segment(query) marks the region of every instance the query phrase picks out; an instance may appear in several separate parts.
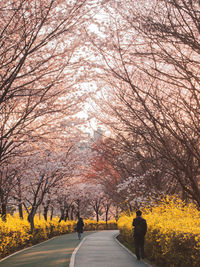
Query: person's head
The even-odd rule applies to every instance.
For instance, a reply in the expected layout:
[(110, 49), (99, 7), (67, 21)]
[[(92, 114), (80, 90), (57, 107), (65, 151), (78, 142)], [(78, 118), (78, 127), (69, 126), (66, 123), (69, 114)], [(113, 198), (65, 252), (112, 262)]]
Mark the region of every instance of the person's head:
[(142, 213), (139, 209), (136, 213), (137, 216), (141, 216), (142, 214)]

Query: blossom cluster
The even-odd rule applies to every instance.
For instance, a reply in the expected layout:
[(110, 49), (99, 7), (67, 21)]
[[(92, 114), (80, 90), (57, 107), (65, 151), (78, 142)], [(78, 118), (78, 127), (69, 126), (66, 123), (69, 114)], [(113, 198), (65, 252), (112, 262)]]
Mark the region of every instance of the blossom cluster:
[[(200, 258), (200, 212), (194, 204), (186, 204), (179, 199), (173, 198), (172, 199), (166, 198), (162, 203), (153, 207), (153, 208), (144, 210), (143, 213), (144, 217), (147, 221), (148, 227), (146, 238), (145, 250), (148, 258), (156, 263), (157, 266), (199, 266)], [(118, 227), (124, 239), (127, 243), (132, 244), (133, 232), (132, 222), (134, 215), (130, 216), (122, 215), (118, 222)]]

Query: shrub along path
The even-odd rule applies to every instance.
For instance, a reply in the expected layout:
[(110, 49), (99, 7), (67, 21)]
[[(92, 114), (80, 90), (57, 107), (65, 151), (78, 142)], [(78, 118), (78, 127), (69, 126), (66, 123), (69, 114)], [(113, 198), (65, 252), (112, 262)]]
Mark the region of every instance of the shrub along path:
[[(74, 250), (80, 242), (77, 237), (77, 233), (71, 233), (73, 234), (68, 234), (60, 236), (55, 237), (51, 239), (37, 245), (21, 251), (6, 258), (0, 261), (0, 267), (56, 267), (69, 267), (70, 258)], [(85, 232), (83, 236), (87, 236), (95, 232)]]

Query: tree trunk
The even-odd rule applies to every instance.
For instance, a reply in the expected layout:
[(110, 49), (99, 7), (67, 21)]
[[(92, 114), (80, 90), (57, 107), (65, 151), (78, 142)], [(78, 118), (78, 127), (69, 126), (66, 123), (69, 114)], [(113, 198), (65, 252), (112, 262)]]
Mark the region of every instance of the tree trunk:
[(34, 227), (34, 217), (35, 215), (32, 211), (28, 216), (28, 220), (30, 224), (31, 230), (31, 235), (33, 233)]
[(97, 211), (96, 216), (97, 222), (99, 222), (99, 213)]
[(46, 215), (48, 215), (49, 205), (48, 205), (44, 207), (43, 214), (45, 220), (47, 221), (48, 216)]
[(3, 221), (6, 221), (7, 213), (7, 207), (6, 203), (2, 203), (1, 206), (1, 216)]
[(80, 200), (78, 200), (77, 203), (77, 218), (79, 221), (80, 215)]
[(65, 211), (65, 216), (64, 221), (66, 222), (68, 218), (69, 221), (69, 209), (67, 207)]
[(72, 220), (74, 220), (74, 206), (71, 207), (70, 218)]
[(34, 219), (37, 209), (38, 206), (32, 206), (32, 208), (28, 216), (28, 220), (30, 224), (31, 230), (31, 235), (33, 233), (34, 227)]
[(20, 219), (23, 219), (23, 212), (22, 203), (19, 203), (18, 206), (19, 215)]
[(106, 209), (106, 215), (105, 213), (106, 217), (105, 220), (106, 218), (106, 224), (107, 226), (108, 218), (109, 208)]
[(116, 223), (118, 221), (119, 217), (119, 209), (117, 205), (116, 209), (115, 216)]
[(59, 221), (59, 224), (63, 219), (64, 221), (64, 209), (61, 209), (61, 213)]
[(80, 215), (80, 211), (78, 209), (76, 216), (79, 221)]
[(50, 220), (54, 219), (53, 218), (53, 213), (54, 209), (55, 208), (51, 207), (51, 211)]

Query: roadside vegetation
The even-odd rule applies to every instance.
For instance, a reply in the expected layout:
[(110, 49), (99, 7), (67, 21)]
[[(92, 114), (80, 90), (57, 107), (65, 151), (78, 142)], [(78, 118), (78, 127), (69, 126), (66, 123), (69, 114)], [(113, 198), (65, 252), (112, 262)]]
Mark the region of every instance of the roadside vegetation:
[[(52, 237), (70, 233), (75, 232), (76, 221), (63, 221), (59, 222), (59, 218), (55, 217), (51, 220), (45, 220), (44, 218), (40, 218), (36, 214), (35, 223), (35, 227), (33, 233), (30, 232), (30, 226), (29, 222), (25, 219), (19, 219), (18, 215), (14, 216), (9, 215), (6, 222), (0, 218), (0, 238), (1, 242), (0, 247), (0, 258), (2, 258), (21, 249), (31, 246), (46, 240)], [(110, 221), (106, 222), (102, 221), (97, 222), (93, 220), (84, 220), (85, 225), (84, 230), (87, 231), (99, 230), (112, 229), (117, 229), (116, 221)]]
[[(187, 204), (179, 199), (171, 198), (166, 198), (165, 200), (155, 206), (143, 211), (144, 217), (147, 221), (148, 225), (148, 232), (147, 230), (145, 249), (147, 258), (158, 266), (183, 266), (181, 267), (191, 266), (195, 267), (199, 266), (200, 258), (200, 212), (193, 203)], [(132, 221), (136, 214), (128, 214), (130, 215), (123, 214), (118, 221), (118, 227), (120, 231), (121, 237), (124, 243), (129, 246), (130, 249), (133, 248), (133, 232)]]

